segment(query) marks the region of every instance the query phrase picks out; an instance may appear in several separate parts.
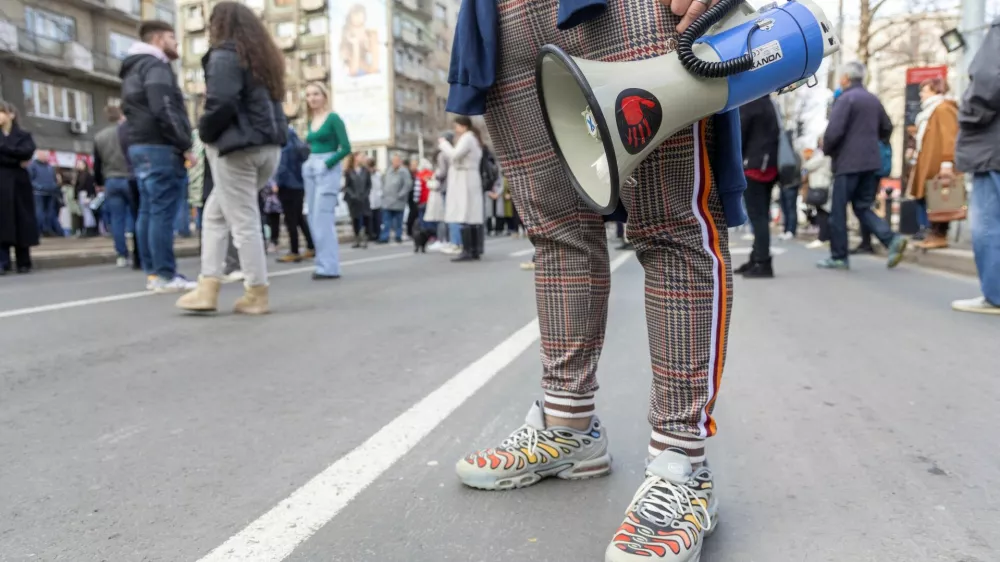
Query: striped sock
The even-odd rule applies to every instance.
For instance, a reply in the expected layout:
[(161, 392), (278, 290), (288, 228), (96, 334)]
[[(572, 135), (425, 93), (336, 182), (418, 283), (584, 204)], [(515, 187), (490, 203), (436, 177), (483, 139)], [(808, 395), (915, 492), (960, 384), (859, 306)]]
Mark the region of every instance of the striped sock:
[(545, 390), (544, 413), (547, 415), (560, 418), (586, 418), (592, 416), (595, 411), (595, 406), (594, 393), (578, 394), (561, 391), (555, 391)]
[(690, 458), (692, 465), (696, 468), (703, 464), (705, 460), (705, 440), (688, 436), (661, 433), (663, 432), (652, 431), (648, 452), (651, 457), (657, 456), (666, 449), (673, 449), (684, 453)]

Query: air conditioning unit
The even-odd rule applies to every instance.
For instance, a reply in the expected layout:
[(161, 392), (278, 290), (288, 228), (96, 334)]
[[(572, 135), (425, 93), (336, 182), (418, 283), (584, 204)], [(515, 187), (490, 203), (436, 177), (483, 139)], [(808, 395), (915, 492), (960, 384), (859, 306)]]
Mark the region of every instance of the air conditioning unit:
[(89, 130), (89, 126), (88, 123), (81, 121), (70, 121), (70, 129), (71, 133), (79, 135), (87, 134)]

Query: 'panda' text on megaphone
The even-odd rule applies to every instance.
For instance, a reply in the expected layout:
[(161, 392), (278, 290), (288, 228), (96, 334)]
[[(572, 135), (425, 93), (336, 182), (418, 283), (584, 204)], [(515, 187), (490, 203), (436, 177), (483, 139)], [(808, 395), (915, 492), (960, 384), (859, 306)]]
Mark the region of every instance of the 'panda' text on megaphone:
[(792, 0), (781, 6), (771, 5), (757, 12), (740, 0), (723, 0), (700, 17), (680, 37), (677, 50), (667, 55), (630, 62), (598, 62), (572, 57), (556, 46), (545, 45), (538, 56), (535, 80), (546, 127), (557, 154), (582, 197), (595, 209), (607, 215), (615, 210), (621, 186), (649, 153), (680, 129), (713, 114), (730, 110), (775, 91), (797, 87), (813, 78), (823, 58), (839, 50), (839, 41), (821, 9), (811, 0)]

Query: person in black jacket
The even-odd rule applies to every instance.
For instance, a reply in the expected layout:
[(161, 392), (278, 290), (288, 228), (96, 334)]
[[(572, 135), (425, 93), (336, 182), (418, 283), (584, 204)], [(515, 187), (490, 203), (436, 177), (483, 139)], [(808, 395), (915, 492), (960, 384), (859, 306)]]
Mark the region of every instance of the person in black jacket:
[(368, 222), (371, 221), (370, 196), (372, 185), (371, 173), (364, 164), (362, 154), (350, 154), (344, 161), (344, 174), (345, 180), (344, 199), (348, 206), (352, 220), (355, 237), (353, 248), (367, 248), (367, 242)]
[(150, 21), (142, 23), (139, 30), (141, 41), (131, 46), (121, 68), (122, 88), (122, 108), (128, 120), (128, 155), (139, 183), (140, 207), (136, 230), (142, 263), (147, 274), (147, 288), (160, 292), (175, 292), (192, 289), (194, 284), (177, 273), (173, 246), (174, 226), (184, 188), (186, 173), (184, 165), (185, 155), (192, 145), (191, 128), (185, 109), (183, 96), (169, 62), (177, 58), (177, 43), (172, 26), (164, 22)]
[(263, 314), (269, 311), (267, 268), (258, 199), (258, 193), (270, 180), (279, 163), (280, 148), (287, 141), (287, 122), (280, 102), (284, 97), (284, 57), (273, 41), (266, 27), (250, 8), (232, 1), (223, 1), (215, 6), (209, 20), (211, 47), (202, 60), (206, 81), (206, 103), (198, 128), (215, 184), (203, 211), (201, 276), (196, 290), (178, 300), (177, 307), (191, 311), (216, 311), (228, 240), (231, 231), (245, 278), (245, 293), (235, 304), (236, 313)]
[(742, 146), (744, 161), (744, 172), (747, 182), (747, 188), (744, 194), (747, 213), (754, 232), (753, 248), (749, 261), (735, 271), (745, 277), (754, 278), (769, 278), (774, 276), (770, 248), (769, 215), (773, 188), (778, 177), (778, 148), (780, 131), (775, 106), (768, 95), (742, 106), (739, 110), (742, 130)]
[(16, 111), (12, 105), (0, 100), (0, 276), (5, 275), (12, 269), (10, 250), (14, 247), (16, 256), (16, 265), (18, 273), (28, 273), (31, 269), (30, 247), (39, 244), (39, 231), (34, 205), (33, 187), (26, 166), (31, 160), (36, 148), (32, 135), (19, 127), (16, 120)]

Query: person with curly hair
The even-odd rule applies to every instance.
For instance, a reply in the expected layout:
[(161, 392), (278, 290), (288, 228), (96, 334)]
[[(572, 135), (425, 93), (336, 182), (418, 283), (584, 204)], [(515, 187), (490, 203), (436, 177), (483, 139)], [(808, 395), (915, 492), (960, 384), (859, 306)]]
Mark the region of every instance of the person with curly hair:
[(203, 211), (203, 247), (200, 279), (196, 290), (178, 300), (177, 307), (194, 312), (206, 312), (216, 310), (229, 236), (233, 237), (245, 278), (245, 294), (235, 302), (235, 313), (262, 314), (269, 312), (269, 294), (265, 252), (257, 194), (269, 181), (278, 165), (281, 146), (286, 143), (288, 124), (280, 105), (284, 95), (284, 59), (261, 20), (247, 7), (236, 2), (222, 1), (213, 9), (209, 22), (211, 47), (202, 60), (206, 81), (206, 103), (198, 128), (215, 184)]

